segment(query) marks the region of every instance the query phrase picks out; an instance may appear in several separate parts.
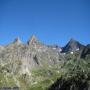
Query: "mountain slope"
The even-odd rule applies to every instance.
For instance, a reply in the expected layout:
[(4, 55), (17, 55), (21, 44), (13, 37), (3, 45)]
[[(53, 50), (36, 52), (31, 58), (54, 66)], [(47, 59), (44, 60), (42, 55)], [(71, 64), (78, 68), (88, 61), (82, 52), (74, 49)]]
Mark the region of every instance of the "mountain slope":
[(63, 65), (64, 73), (64, 74), (56, 80), (57, 81), (53, 84), (51, 86), (48, 90), (90, 90), (90, 66), (88, 62), (82, 60), (78, 61), (73, 60), (66, 62), (64, 66)]
[[(11, 43), (5, 46), (0, 46), (0, 88), (5, 86), (8, 87), (20, 87), (20, 90), (45, 90), (59, 78), (63, 75), (64, 75), (65, 71), (64, 66), (66, 66), (65, 62), (66, 63), (71, 60), (71, 61), (76, 60), (77, 62), (80, 58), (81, 51), (84, 46), (78, 42), (74, 40), (70, 40), (70, 41), (66, 46), (66, 48), (64, 48), (63, 49), (64, 52), (68, 52), (75, 51), (73, 54), (67, 53), (62, 53), (61, 50), (62, 52), (62, 48), (57, 45), (55, 46), (51, 45), (51, 46), (46, 45), (40, 42), (36, 37), (37, 36), (32, 36), (32, 38), (26, 43), (28, 44), (23, 44), (21, 40), (18, 38), (15, 39), (14, 42)], [(77, 51), (77, 48), (81, 48), (79, 49)], [(64, 51), (64, 50), (65, 49), (67, 50)], [(87, 53), (86, 54), (87, 56)]]
[(72, 39), (65, 45), (67, 46), (63, 47), (62, 52), (74, 52), (80, 50), (82, 50), (84, 47), (84, 45), (83, 45), (77, 41), (73, 39)]
[(90, 57), (90, 44), (88, 44), (83, 50), (81, 54), (81, 58), (86, 58), (84, 57), (90, 58), (89, 55)]
[[(47, 69), (55, 67), (59, 67), (59, 65), (61, 61), (59, 61), (59, 57), (62, 60), (64, 60), (63, 56), (61, 55), (60, 54), (57, 50), (54, 50), (43, 44), (39, 41), (38, 40), (34, 35), (28, 42), (28, 44), (23, 44), (19, 38), (17, 38), (10, 44), (4, 47), (1, 47), (0, 50), (1, 48), (0, 55), (0, 69), (1, 69), (3, 73), (0, 74), (2, 76), (4, 76), (2, 78), (0, 82), (3, 87), (4, 85), (9, 86), (7, 85), (12, 86), (12, 85), (14, 86), (23, 87), (27, 86), (28, 87), (30, 82), (31, 84), (35, 83), (37, 81), (41, 81), (41, 79), (37, 80), (38, 79), (37, 77), (39, 76), (34, 76), (36, 75), (32, 73), (35, 72), (33, 73), (37, 72), (37, 74), (40, 69), (42, 70), (40, 71), (45, 70), (46, 70), (47, 73), (44, 73), (48, 76), (52, 74), (50, 74), (51, 71)], [(11, 81), (13, 83), (9, 85), (8, 82), (10, 78), (9, 77), (11, 77)], [(2, 80), (3, 78), (6, 79), (7, 79), (7, 82), (5, 83), (6, 80)], [(46, 78), (42, 76), (44, 76), (45, 75), (43, 75), (39, 77)], [(8, 78), (7, 75), (9, 75), (9, 76)], [(1, 81), (2, 81), (3, 81), (2, 83)]]

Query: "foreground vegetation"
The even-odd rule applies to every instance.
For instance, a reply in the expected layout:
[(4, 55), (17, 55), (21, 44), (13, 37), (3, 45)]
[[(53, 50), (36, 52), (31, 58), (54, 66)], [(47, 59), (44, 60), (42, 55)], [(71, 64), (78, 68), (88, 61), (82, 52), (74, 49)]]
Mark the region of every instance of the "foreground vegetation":
[(64, 75), (59, 78), (49, 89), (50, 90), (90, 90), (90, 63), (88, 60), (87, 62), (84, 60), (75, 61), (77, 60), (72, 60), (67, 62), (66, 62), (63, 68), (64, 74)]
[(27, 75), (18, 76), (20, 75), (16, 74), (18, 75), (9, 74), (11, 73), (5, 71), (6, 69), (7, 68), (2, 68), (0, 65), (0, 87), (5, 87), (3, 86), (9, 87), (7, 86), (12, 87), (17, 86), (16, 83), (21, 85), (23, 86), (19, 89), (22, 90), (89, 90), (90, 88), (90, 61), (89, 59), (85, 60), (77, 60), (73, 59), (75, 60), (61, 61), (62, 62), (58, 65), (60, 66), (47, 67), (41, 68), (37, 70), (33, 70), (31, 73), (31, 77)]
[[(70, 60), (68, 61), (63, 63), (62, 68), (61, 66), (60, 72), (55, 75), (52, 76), (46, 79), (44, 77), (44, 81), (40, 82), (35, 85), (31, 86), (28, 90), (89, 90), (90, 88), (90, 63), (88, 59), (88, 61), (82, 60), (77, 60), (79, 61), (74, 60)], [(42, 73), (44, 76), (46, 72), (43, 71), (43, 74), (42, 71), (39, 72)], [(55, 74), (55, 71), (53, 70), (50, 71), (53, 73), (52, 71), (54, 71)], [(40, 75), (39, 73), (38, 75)]]

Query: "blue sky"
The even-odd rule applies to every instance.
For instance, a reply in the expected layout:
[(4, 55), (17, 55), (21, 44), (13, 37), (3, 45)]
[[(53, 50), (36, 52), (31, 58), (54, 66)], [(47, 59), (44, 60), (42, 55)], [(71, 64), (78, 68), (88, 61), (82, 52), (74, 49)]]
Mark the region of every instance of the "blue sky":
[(0, 45), (5, 45), (13, 41), (16, 37), (20, 37), (23, 42), (26, 43), (29, 38), (33, 35), (36, 35), (40, 41), (46, 44), (57, 44), (61, 46), (65, 45), (69, 40), (71, 38), (73, 38), (77, 40), (86, 45), (86, 44), (90, 43), (90, 0), (0, 0)]

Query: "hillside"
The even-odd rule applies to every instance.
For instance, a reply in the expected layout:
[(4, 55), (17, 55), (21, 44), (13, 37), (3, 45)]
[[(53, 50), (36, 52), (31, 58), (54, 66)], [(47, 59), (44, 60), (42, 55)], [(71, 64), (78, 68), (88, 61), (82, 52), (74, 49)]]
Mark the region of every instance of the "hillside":
[[(89, 46), (85, 46), (79, 43), (78, 41), (74, 40), (71, 39), (68, 44), (64, 47), (63, 48), (58, 46), (59, 45), (54, 46), (54, 45), (49, 46), (42, 43), (35, 37), (37, 36), (32, 36), (32, 38), (26, 43), (28, 44), (23, 44), (21, 40), (18, 38), (15, 39), (14, 42), (11, 43), (5, 46), (0, 46), (0, 88), (7, 87), (19, 87), (20, 90), (46, 90), (58, 79), (63, 76), (64, 78), (66, 74), (69, 76), (70, 73), (71, 75), (71, 71), (69, 74), (66, 73), (73, 68), (71, 67), (77, 68), (77, 69), (73, 70), (75, 71), (76, 73), (79, 68), (78, 69), (78, 63), (77, 63), (78, 61), (82, 62), (80, 63), (79, 64), (85, 66), (84, 68), (86, 73), (90, 72), (90, 57), (89, 59), (90, 50)], [(61, 90), (63, 89), (49, 89), (52, 90)], [(69, 66), (67, 65), (71, 62), (72, 62), (71, 66)], [(75, 74), (77, 74), (72, 72), (73, 76)], [(89, 77), (88, 82), (90, 82), (90, 78)], [(65, 89), (62, 90), (66, 90), (67, 89)], [(86, 70), (88, 69), (89, 71)], [(88, 54), (88, 58), (87, 56)]]

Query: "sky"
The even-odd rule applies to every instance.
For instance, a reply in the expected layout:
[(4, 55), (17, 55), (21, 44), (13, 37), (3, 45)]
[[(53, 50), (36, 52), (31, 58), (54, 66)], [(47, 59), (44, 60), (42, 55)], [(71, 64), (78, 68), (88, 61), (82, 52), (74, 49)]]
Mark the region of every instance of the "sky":
[(90, 0), (0, 0), (0, 45), (5, 45), (11, 43), (17, 37), (18, 37), (23, 41), (21, 42), (25, 43), (30, 39), (32, 35), (36, 35), (36, 36), (39, 40), (45, 44), (49, 45), (58, 44), (59, 46), (63, 46), (71, 39), (69, 38), (73, 38), (77, 40), (83, 44), (88, 45), (86, 44), (90, 44)]

